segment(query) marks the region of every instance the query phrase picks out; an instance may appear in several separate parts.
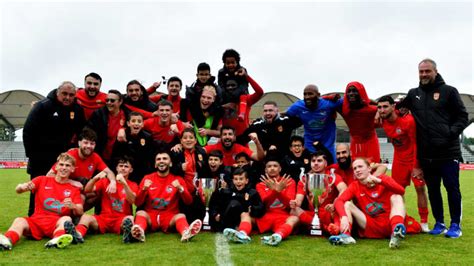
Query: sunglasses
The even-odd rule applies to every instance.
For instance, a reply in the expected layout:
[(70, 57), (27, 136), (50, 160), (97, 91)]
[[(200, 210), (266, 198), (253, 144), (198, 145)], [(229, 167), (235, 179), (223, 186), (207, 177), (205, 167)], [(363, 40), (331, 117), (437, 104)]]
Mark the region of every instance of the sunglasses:
[(107, 104), (108, 102), (113, 103), (117, 101), (117, 99), (106, 99)]

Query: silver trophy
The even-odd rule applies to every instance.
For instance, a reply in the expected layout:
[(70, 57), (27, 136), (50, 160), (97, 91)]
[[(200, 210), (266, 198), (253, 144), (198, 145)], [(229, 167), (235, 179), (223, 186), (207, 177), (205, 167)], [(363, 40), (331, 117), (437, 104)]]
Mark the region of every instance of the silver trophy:
[(300, 181), (304, 183), (306, 192), (308, 196), (308, 200), (313, 203), (315, 210), (315, 214), (311, 224), (310, 235), (317, 236), (322, 235), (322, 232), (318, 215), (318, 199), (317, 195), (326, 187), (330, 187), (334, 184), (335, 178), (333, 169), (332, 168), (330, 174), (320, 173), (309, 173), (305, 175), (303, 174), (300, 175)]
[(205, 217), (203, 221), (203, 225), (202, 229), (205, 230), (209, 231), (211, 228), (209, 224), (209, 203), (212, 193), (216, 190), (217, 180), (218, 179), (210, 178), (200, 178), (199, 181), (205, 201), (206, 209), (206, 213)]

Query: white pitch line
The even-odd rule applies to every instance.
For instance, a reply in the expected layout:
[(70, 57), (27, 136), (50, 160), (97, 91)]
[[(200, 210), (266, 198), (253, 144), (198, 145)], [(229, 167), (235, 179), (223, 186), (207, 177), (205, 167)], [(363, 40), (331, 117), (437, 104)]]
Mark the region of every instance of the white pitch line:
[(215, 248), (216, 246), (215, 258), (217, 265), (219, 265), (232, 266), (233, 264), (231, 258), (229, 246), (227, 241), (223, 234), (219, 233), (215, 235)]

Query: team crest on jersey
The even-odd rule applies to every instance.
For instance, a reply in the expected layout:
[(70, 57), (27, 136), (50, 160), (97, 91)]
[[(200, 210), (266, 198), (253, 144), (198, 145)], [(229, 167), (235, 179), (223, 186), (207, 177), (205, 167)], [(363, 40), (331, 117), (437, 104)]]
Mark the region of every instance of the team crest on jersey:
[(69, 190), (64, 190), (63, 194), (64, 194), (65, 197), (70, 197), (71, 195), (71, 191)]
[(88, 171), (91, 172), (93, 171), (93, 166), (91, 163), (88, 167)]
[(309, 159), (304, 159), (304, 164), (309, 164)]
[(372, 192), (371, 195), (372, 198), (377, 198), (379, 196), (378, 192)]
[(167, 193), (171, 193), (173, 190), (172, 186), (167, 186), (166, 191)]
[(140, 141), (141, 146), (145, 146), (145, 139), (143, 138), (141, 138)]
[(283, 126), (279, 125), (281, 126), (278, 126), (277, 130), (280, 132), (283, 132)]
[(249, 199), (249, 194), (247, 193), (246, 192), (244, 197), (247, 202)]
[(96, 101), (96, 102), (98, 105), (104, 103), (99, 99), (97, 100)]
[(440, 94), (439, 92), (435, 92), (433, 95), (433, 99), (436, 101), (439, 100)]
[(402, 131), (398, 126), (395, 131), (399, 136), (402, 132)]
[(75, 114), (72, 110), (70, 113), (70, 119), (73, 120), (75, 118)]
[(124, 119), (120, 119), (120, 123), (119, 121), (121, 127), (122, 126), (125, 124)]
[(198, 159), (199, 161), (203, 161), (203, 157), (202, 154), (198, 154)]

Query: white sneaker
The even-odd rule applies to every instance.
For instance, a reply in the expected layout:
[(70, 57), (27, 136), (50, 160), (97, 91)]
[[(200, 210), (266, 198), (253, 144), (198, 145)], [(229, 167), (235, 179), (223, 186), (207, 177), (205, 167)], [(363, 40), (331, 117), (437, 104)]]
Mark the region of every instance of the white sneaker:
[(132, 234), (132, 237), (139, 241), (140, 242), (145, 242), (145, 233), (144, 231), (139, 225), (135, 224), (136, 225), (133, 225), (131, 230)]
[(351, 236), (346, 234), (341, 234), (337, 235), (333, 235), (328, 238), (329, 242), (333, 245), (343, 245), (356, 244), (356, 240)]
[(429, 233), (430, 231), (430, 229), (428, 223), (420, 223), (421, 228), (421, 232), (425, 233)]
[(1, 234), (0, 235), (0, 249), (3, 250), (11, 250), (12, 248), (12, 244), (9, 238), (8, 239), (5, 235)]
[(181, 238), (181, 242), (189, 241), (190, 239), (199, 233), (202, 227), (202, 221), (198, 219), (196, 219), (196, 220), (192, 222), (188, 228), (184, 231)]
[(45, 248), (49, 248), (54, 247), (61, 249), (65, 248), (66, 247), (71, 244), (73, 240), (73, 236), (69, 234), (63, 234), (63, 235), (56, 237), (50, 240), (45, 244)]

